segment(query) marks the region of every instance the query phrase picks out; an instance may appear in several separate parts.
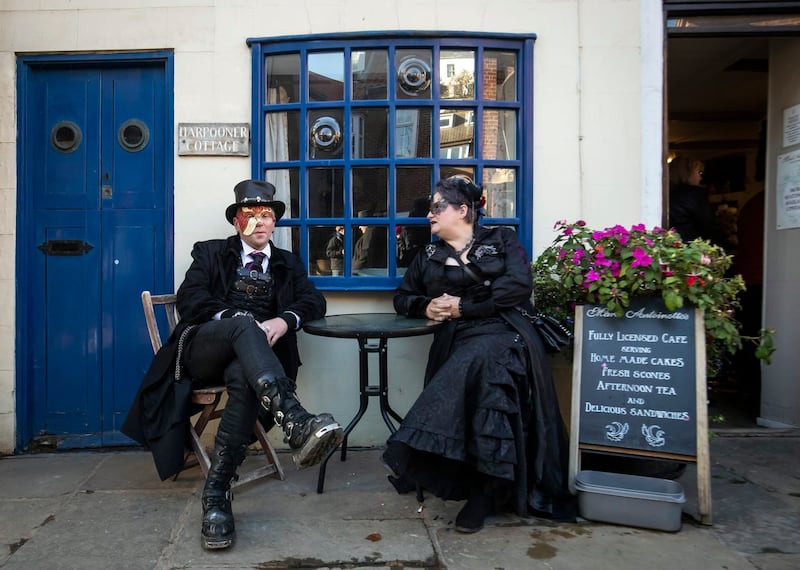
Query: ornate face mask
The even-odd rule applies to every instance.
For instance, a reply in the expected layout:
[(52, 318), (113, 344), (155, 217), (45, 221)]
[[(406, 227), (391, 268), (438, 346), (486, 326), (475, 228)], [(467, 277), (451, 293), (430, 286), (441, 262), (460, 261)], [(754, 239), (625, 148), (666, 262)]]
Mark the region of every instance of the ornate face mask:
[(267, 206), (255, 206), (253, 207), (242, 207), (237, 211), (236, 218), (239, 227), (242, 228), (242, 234), (249, 237), (254, 232), (258, 222), (267, 217), (272, 218), (274, 223), (276, 217), (272, 208)]

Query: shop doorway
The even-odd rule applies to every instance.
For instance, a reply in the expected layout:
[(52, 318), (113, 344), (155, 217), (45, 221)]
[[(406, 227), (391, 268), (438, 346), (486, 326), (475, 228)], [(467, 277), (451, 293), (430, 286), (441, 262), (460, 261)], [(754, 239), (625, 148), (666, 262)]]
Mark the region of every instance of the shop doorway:
[[(765, 156), (769, 69), (769, 39), (764, 37), (720, 37), (669, 37), (667, 41), (667, 92), (666, 101), (668, 161), (689, 157), (703, 162), (703, 175), (700, 185), (704, 187), (726, 251), (734, 255), (734, 271), (743, 275), (749, 291), (742, 297), (742, 309), (738, 317), (744, 325), (743, 334), (756, 335), (762, 323), (762, 310)], [(761, 383), (759, 362), (754, 356), (754, 345), (748, 344), (742, 352), (719, 363), (719, 373), (709, 380), (709, 417), (715, 426), (754, 427), (759, 413)]]

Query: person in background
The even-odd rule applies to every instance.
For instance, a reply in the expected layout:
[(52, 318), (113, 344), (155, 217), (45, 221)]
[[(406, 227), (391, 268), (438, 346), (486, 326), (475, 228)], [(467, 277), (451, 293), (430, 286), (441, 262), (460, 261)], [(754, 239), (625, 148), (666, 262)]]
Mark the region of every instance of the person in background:
[(343, 266), (344, 252), (344, 226), (336, 226), (334, 234), (328, 241), (326, 244), (326, 255), (330, 260), (330, 267), (332, 275), (337, 276), (342, 275), (344, 264)]
[(678, 155), (669, 165), (669, 226), (679, 233), (684, 242), (688, 242), (698, 238), (710, 241), (712, 244), (725, 247), (726, 241), (710, 203), (707, 189), (701, 185), (704, 172), (704, 165), (702, 161), (686, 155)]
[(534, 513), (562, 520), (574, 520), (576, 507), (567, 485), (568, 449), (566, 431), (560, 414), (550, 368), (541, 340), (521, 309), (531, 312), (532, 279), (528, 255), (512, 229), (504, 227), (485, 229), (478, 224), (482, 209), (482, 189), (463, 177), (451, 177), (437, 182), (427, 215), (432, 233), (440, 239), (430, 243), (414, 258), (394, 296), (396, 313), (443, 322), (435, 334), (428, 358), (424, 388), (395, 434), (390, 437), (382, 460), (391, 473), (389, 480), (401, 494), (420, 487), (445, 500), (466, 500), (455, 521), (456, 530), (467, 533), (479, 531), (490, 514), (507, 510), (525, 516)]
[[(359, 225), (358, 228), (361, 234), (356, 240), (353, 247), (352, 268), (354, 272), (362, 269), (379, 268), (387, 268), (386, 227), (371, 225)], [(363, 210), (357, 213), (359, 218), (365, 218), (370, 217), (370, 211)]]
[(234, 186), (235, 200), (224, 213), (237, 232), (229, 238), (197, 242), (192, 251), (192, 262), (177, 293), (177, 309), (181, 319), (170, 338), (154, 358), (121, 431), (151, 449), (162, 481), (183, 469), (189, 390), (181, 390), (181, 377), (191, 378), (191, 389), (226, 384), (228, 399), (219, 423), (210, 468), (202, 494), (201, 545), (207, 549), (224, 549), (234, 544), (235, 526), (231, 505), (231, 486), (251, 440), (259, 409), (282, 428), (298, 468), (312, 467), (343, 439), (343, 430), (330, 414), (313, 415), (303, 408), (295, 392), (295, 380), (300, 363), (296, 335), (304, 322), (325, 316), (326, 300), (308, 278), (300, 260), (293, 253), (275, 247), (270, 240), (276, 223), (285, 211), (285, 203), (274, 200), (275, 186), (261, 180), (245, 180)]
[[(413, 259), (419, 252), (430, 240), (430, 228), (426, 225), (404, 225), (397, 237), (398, 249), (398, 267), (408, 267)], [(427, 196), (416, 198), (413, 202), (411, 210), (409, 212), (408, 217), (413, 218), (423, 218), (428, 214), (429, 199)]]

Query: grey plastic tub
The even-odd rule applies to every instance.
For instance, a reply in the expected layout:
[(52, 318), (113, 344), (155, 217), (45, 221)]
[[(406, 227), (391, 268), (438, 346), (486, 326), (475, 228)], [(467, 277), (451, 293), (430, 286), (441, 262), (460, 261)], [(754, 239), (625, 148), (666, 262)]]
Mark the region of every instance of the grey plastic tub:
[(581, 516), (589, 520), (674, 532), (681, 529), (682, 505), (686, 502), (682, 485), (676, 481), (642, 476), (584, 470), (577, 473), (575, 482)]

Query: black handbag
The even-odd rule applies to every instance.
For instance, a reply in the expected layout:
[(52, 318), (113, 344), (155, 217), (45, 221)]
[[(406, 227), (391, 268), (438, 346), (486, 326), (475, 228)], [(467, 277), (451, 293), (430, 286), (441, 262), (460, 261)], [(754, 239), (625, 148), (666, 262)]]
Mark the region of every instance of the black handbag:
[[(529, 320), (539, 335), (543, 343), (546, 352), (551, 353), (556, 353), (573, 344), (574, 336), (572, 332), (556, 319), (550, 316), (540, 312), (530, 313), (522, 307), (515, 307), (523, 316)], [(491, 282), (483, 280), (462, 261), (458, 255), (454, 257), (468, 276), (478, 283), (488, 286)]]
[(551, 353), (555, 353), (560, 352), (562, 348), (568, 347), (572, 345), (574, 340), (574, 334), (565, 326), (552, 316), (537, 311), (532, 314), (521, 307), (517, 307), (521, 314), (529, 320), (539, 335), (544, 345), (546, 352)]

